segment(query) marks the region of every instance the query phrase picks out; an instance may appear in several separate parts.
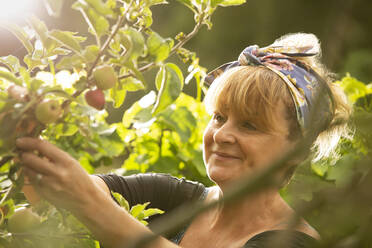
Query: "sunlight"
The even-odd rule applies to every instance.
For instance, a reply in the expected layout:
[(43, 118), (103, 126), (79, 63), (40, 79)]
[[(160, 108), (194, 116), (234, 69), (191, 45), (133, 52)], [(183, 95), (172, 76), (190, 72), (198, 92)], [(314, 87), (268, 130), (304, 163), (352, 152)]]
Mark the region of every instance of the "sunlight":
[(9, 22), (19, 20), (24, 18), (28, 16), (34, 8), (39, 2), (40, 1), (30, 0), (3, 0), (2, 3), (3, 10), (1, 11), (0, 12), (0, 21), (5, 21)]

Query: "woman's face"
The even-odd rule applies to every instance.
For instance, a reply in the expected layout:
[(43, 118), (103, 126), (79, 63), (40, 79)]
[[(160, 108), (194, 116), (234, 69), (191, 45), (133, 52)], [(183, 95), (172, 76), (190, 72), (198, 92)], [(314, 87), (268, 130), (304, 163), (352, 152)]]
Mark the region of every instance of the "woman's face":
[(241, 119), (238, 113), (221, 113), (217, 111), (214, 113), (204, 133), (204, 152), (203, 156), (209, 178), (221, 186), (228, 183), (246, 174), (253, 174), (268, 165), (276, 159), (285, 154), (289, 149), (293, 147), (294, 143), (288, 140), (288, 122), (285, 118), (285, 113), (284, 104), (280, 103), (276, 109), (274, 118), (276, 131), (265, 132), (256, 127), (254, 123)]

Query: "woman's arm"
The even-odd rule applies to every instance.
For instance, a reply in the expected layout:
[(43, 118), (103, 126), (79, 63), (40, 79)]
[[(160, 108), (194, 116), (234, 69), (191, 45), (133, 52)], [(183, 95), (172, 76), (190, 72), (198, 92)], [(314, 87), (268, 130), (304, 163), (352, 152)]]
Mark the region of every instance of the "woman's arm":
[[(48, 142), (42, 140), (31, 138), (23, 138), (17, 140), (17, 146), (22, 152), (20, 156), (21, 162), (25, 173), (30, 179), (37, 193), (57, 207), (65, 208), (70, 211), (92, 231), (93, 235), (107, 247), (123, 247), (134, 238), (138, 238), (142, 235), (151, 234), (150, 230), (140, 223), (112, 200), (108, 188), (101, 179), (91, 176), (81, 167), (79, 163), (68, 154)], [(160, 248), (179, 247), (163, 238), (159, 238), (146, 247)]]
[[(151, 231), (139, 222), (113, 201), (109, 193), (107, 186), (105, 186), (108, 192), (101, 191), (101, 193), (95, 196), (91, 205), (84, 208), (86, 209), (75, 214), (92, 232), (98, 240), (102, 242), (104, 246), (111, 247), (125, 247), (124, 244), (128, 244), (128, 241), (137, 239), (143, 235), (147, 235), (151, 234)], [(145, 247), (160, 248), (174, 248), (178, 246), (161, 237), (160, 237)], [(97, 178), (102, 181), (100, 178), (92, 176), (93, 178)]]
[(94, 175), (90, 175), (90, 176), (92, 179), (100, 189), (108, 195), (110, 196), (110, 191), (108, 187), (104, 181), (99, 177)]

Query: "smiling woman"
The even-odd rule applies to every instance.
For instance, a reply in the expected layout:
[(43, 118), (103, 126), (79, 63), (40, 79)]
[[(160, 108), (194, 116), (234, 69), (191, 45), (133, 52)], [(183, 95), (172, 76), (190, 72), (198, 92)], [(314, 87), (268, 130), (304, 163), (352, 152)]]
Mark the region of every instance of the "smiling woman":
[[(204, 134), (204, 161), (209, 177), (215, 182), (215, 186), (208, 188), (201, 184), (162, 174), (141, 174), (129, 176), (107, 175), (88, 175), (70, 155), (48, 142), (29, 138), (17, 139), (17, 145), (20, 151), (25, 174), (30, 178), (39, 194), (59, 207), (68, 209), (90, 228), (99, 240), (107, 247), (122, 247), (133, 239), (151, 232), (132, 218), (111, 199), (110, 192), (117, 192), (127, 199), (131, 206), (140, 203), (151, 202), (151, 207), (162, 209), (168, 214), (175, 210), (182, 204), (197, 202), (204, 204), (214, 203), (226, 195), (230, 186), (246, 175), (253, 176), (259, 174), (259, 170), (268, 167), (310, 135), (320, 157), (330, 151), (330, 137), (339, 139), (347, 129), (345, 127), (349, 111), (344, 94), (332, 83), (326, 71), (319, 62), (320, 48), (318, 39), (313, 34), (296, 34), (286, 36), (267, 47), (250, 46), (243, 50), (237, 61), (225, 64), (210, 73), (205, 80), (212, 84), (206, 95), (206, 106), (213, 115)], [(251, 195), (246, 195), (232, 203), (221, 203), (205, 212), (168, 236), (160, 238), (149, 246), (153, 248), (177, 247), (192, 248), (210, 247), (217, 248), (258, 248), (277, 247), (300, 248), (317, 247), (319, 235), (305, 220), (300, 218), (294, 227), (290, 223), (296, 213), (280, 196), (279, 189), (297, 165), (309, 155), (311, 148), (306, 146), (306, 151), (296, 153), (295, 158), (285, 162), (282, 170), (267, 179), (270, 185)], [(269, 245), (276, 239), (278, 234), (288, 235), (281, 245)], [(317, 117), (314, 122), (312, 114), (320, 99), (320, 107), (316, 109)], [(322, 98), (317, 97), (319, 91)]]
[(35, 6), (41, 2), (40, 0), (4, 0), (6, 1), (1, 1), (1, 2), (3, 9), (0, 13), (0, 22), (15, 22), (20, 19), (22, 19), (28, 16), (35, 8)]

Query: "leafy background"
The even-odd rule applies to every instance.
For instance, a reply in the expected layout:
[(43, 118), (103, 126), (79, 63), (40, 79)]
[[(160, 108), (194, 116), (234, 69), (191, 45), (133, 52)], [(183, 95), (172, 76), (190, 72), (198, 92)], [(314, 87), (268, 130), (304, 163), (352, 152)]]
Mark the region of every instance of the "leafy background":
[[(129, 26), (120, 31), (109, 48), (111, 53), (98, 62), (114, 64), (121, 75), (125, 75), (118, 85), (106, 92), (106, 111), (98, 111), (86, 105), (81, 95), (76, 95), (61, 121), (44, 127), (42, 136), (56, 144), (76, 158), (89, 173), (104, 173), (112, 171), (124, 175), (148, 171), (169, 173), (212, 185), (206, 176), (202, 160), (202, 133), (209, 119), (201, 102), (205, 88), (201, 80), (206, 70), (235, 59), (244, 47), (251, 44), (269, 44), (282, 34), (301, 31), (316, 33), (322, 42), (325, 64), (338, 73), (339, 83), (345, 90), (354, 109), (351, 124), (355, 133), (353, 139), (342, 141), (339, 147), (340, 156), (312, 164), (308, 161), (299, 167), (290, 184), (281, 191), (283, 197), (317, 229), (324, 239), (321, 247), (371, 247), (371, 197), (369, 191), (371, 184), (371, 92), (371, 70), (372, 36), (368, 30), (372, 23), (368, 10), (372, 7), (369, 1), (288, 1), (284, 3), (273, 0), (249, 1), (241, 6), (213, 9), (213, 18), (205, 18), (200, 32), (173, 56), (168, 57), (173, 47), (195, 27), (200, 19), (189, 9), (196, 9), (203, 4), (186, 0), (165, 5), (155, 5), (151, 8), (153, 17), (152, 32), (145, 32), (140, 28), (150, 24), (150, 11), (142, 10), (140, 17), (142, 24)], [(2, 40), (0, 55), (5, 69), (1, 70), (0, 116), (1, 158), (8, 155), (13, 140), (19, 134), (15, 128), (17, 123), (29, 123), (32, 114), (22, 115), (30, 105), (9, 100), (6, 90), (12, 82), (26, 87), (35, 99), (39, 96), (55, 98), (63, 102), (90, 86), (89, 80), (79, 73), (92, 67), (103, 44), (91, 45), (97, 43), (97, 37), (107, 37), (108, 24), (96, 14), (97, 8), (84, 9), (94, 23), (95, 31), (88, 30), (84, 19), (77, 9), (86, 7), (79, 2), (65, 0), (58, 18), (46, 15), (43, 5), (36, 12), (38, 17), (14, 23), (21, 27), (27, 25), (36, 31), (36, 38), (24, 39), (24, 45), (10, 33), (16, 33), (9, 25), (0, 29)], [(16, 247), (38, 247), (54, 245), (62, 238), (70, 237), (60, 247), (97, 247), (98, 243), (94, 241), (73, 216), (50, 207), (41, 206), (38, 212), (43, 217), (42, 225), (36, 233), (8, 236), (7, 221), (14, 209), (28, 204), (23, 195), (17, 192), (6, 203), (2, 202), (7, 209), (2, 217), (0, 245)], [(11, 180), (19, 168), (16, 164), (9, 162), (0, 168), (2, 200), (11, 184)], [(144, 220), (145, 206), (137, 206), (133, 212)], [(109, 11), (101, 15), (108, 18), (111, 29), (116, 17)], [(152, 64), (151, 68), (143, 73), (139, 72), (140, 66)], [(121, 43), (129, 52), (120, 57), (122, 51)], [(66, 33), (58, 30), (70, 30), (78, 34)], [(54, 60), (53, 54), (58, 54), (60, 60)], [(163, 1), (147, 1), (149, 5)]]

